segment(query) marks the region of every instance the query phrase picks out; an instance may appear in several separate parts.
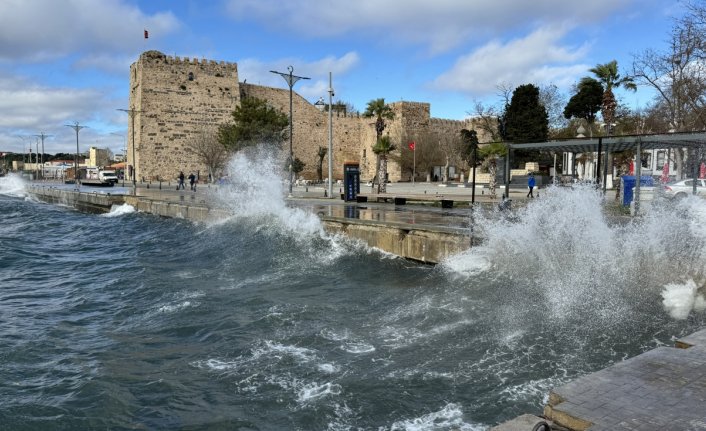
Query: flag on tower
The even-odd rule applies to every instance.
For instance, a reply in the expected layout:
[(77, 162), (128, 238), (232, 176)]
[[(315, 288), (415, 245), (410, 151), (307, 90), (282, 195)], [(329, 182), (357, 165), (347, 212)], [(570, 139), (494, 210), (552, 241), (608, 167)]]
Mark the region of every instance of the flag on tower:
[(148, 39), (149, 35), (148, 30), (145, 29), (144, 32), (144, 39)]
[(412, 141), (411, 142), (410, 141), (408, 145), (410, 149), (410, 150), (414, 151), (415, 149), (415, 143), (416, 142)]

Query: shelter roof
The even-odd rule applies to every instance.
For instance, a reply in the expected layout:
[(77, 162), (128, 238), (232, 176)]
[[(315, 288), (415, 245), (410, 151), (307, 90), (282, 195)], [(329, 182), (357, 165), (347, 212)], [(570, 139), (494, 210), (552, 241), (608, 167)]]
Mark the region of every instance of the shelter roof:
[(590, 152), (597, 152), (600, 141), (601, 151), (614, 152), (636, 149), (638, 142), (642, 149), (658, 149), (692, 147), (706, 146), (706, 132), (686, 132), (681, 133), (636, 135), (590, 138), (581, 138), (533, 143), (514, 143), (509, 145), (513, 149), (546, 150), (550, 151), (583, 153)]

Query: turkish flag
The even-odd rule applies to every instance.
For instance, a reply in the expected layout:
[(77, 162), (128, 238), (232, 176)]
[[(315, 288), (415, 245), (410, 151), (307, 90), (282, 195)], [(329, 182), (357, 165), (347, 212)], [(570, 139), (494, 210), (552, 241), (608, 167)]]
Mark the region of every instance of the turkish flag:
[(415, 149), (415, 142), (411, 141), (413, 142), (409, 142), (408, 147), (409, 145), (410, 150), (414, 151)]
[(147, 39), (148, 39), (149, 35), (147, 30), (145, 28), (144, 33), (144, 38)]

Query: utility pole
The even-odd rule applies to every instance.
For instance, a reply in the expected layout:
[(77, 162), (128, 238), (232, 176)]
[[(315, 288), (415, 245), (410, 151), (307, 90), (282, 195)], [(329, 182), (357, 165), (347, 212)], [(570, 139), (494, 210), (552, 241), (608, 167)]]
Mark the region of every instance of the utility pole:
[(132, 109), (116, 109), (120, 111), (125, 112), (129, 115), (131, 122), (131, 128), (132, 150), (132, 173), (133, 191), (133, 195), (136, 195), (136, 187), (137, 169), (135, 149), (135, 133), (134, 120), (135, 114), (144, 112), (139, 110), (138, 110)]
[(328, 120), (329, 124), (328, 137), (328, 184), (328, 195), (331, 200), (333, 197), (333, 187), (332, 183), (333, 179), (333, 139), (332, 116), (332, 99), (334, 95), (334, 91), (332, 85), (332, 74), (333, 73), (329, 72), (329, 87), (328, 91), (329, 95), (329, 105)]
[(49, 137), (54, 135), (48, 135), (43, 132), (39, 132), (41, 133), (33, 136), (41, 138), (41, 144), (42, 142), (41, 151), (40, 163), (42, 167), (42, 180), (44, 177), (44, 171), (43, 167), (44, 167), (43, 163), (44, 147), (44, 142), (45, 138)]
[(294, 161), (292, 145), (293, 141), (293, 120), (292, 115), (293, 111), (292, 92), (292, 88), (297, 81), (301, 79), (309, 79), (311, 78), (293, 75), (293, 68), (291, 65), (287, 67), (289, 73), (270, 71), (271, 73), (280, 74), (287, 83), (289, 87), (289, 103), (290, 107), (289, 124), (289, 196), (292, 197), (293, 183), (293, 163)]
[(79, 148), (79, 131), (88, 126), (80, 126), (78, 121), (73, 125), (64, 125), (71, 128), (75, 130), (76, 136), (76, 145), (75, 168), (75, 175), (74, 182), (76, 190), (79, 190), (78, 166)]

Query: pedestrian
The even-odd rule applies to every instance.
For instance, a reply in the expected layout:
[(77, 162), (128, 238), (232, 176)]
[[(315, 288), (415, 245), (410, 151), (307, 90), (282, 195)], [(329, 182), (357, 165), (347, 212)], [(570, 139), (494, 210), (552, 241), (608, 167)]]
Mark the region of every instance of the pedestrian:
[(529, 191), (527, 195), (527, 197), (531, 197), (532, 198), (534, 197), (533, 192), (533, 188), (535, 187), (536, 181), (533, 173), (531, 171), (529, 174), (528, 181), (528, 185)]
[(188, 178), (190, 182), (190, 187), (191, 191), (195, 191), (196, 187), (195, 186), (195, 181), (196, 177), (192, 171), (188, 177)]
[(185, 189), (185, 185), (184, 183), (185, 177), (183, 171), (180, 171), (178, 178), (178, 181), (177, 190), (182, 189), (182, 190)]

